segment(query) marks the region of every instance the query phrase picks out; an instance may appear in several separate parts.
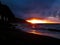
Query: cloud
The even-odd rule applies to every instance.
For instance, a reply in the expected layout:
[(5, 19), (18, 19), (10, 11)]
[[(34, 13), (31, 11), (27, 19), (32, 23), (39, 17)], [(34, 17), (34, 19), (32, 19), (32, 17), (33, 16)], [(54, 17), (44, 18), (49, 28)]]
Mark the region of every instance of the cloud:
[[(51, 8), (52, 4), (56, 1), (54, 0), (1, 0), (2, 3), (8, 5), (12, 11), (15, 15), (16, 17), (21, 18), (22, 17), (22, 18), (33, 17), (31, 16), (35, 17), (40, 17), (40, 14), (44, 15), (42, 13), (42, 12)], [(35, 13), (37, 15), (32, 15), (33, 14)], [(30, 12), (31, 14), (30, 16)], [(39, 14), (37, 14), (37, 13), (38, 13)], [(21, 17), (20, 17), (20, 16), (21, 16)]]

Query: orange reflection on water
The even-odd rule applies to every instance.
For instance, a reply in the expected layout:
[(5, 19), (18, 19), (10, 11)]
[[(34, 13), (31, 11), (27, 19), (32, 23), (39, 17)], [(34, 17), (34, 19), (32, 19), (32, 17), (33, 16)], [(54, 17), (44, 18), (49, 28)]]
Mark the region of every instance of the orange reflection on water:
[(40, 35), (41, 33), (35, 30), (31, 30), (27, 32), (29, 33), (36, 34)]

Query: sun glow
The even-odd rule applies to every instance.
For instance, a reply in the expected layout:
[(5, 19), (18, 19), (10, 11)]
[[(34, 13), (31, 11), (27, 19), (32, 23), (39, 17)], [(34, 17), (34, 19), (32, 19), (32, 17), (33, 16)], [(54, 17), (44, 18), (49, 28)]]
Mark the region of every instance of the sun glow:
[(39, 23), (48, 23), (46, 21), (38, 20), (27, 20), (27, 22), (34, 23), (32, 24)]
[(33, 23), (31, 24), (43, 23), (53, 23), (53, 22), (46, 20), (34, 18), (26, 20), (28, 22)]

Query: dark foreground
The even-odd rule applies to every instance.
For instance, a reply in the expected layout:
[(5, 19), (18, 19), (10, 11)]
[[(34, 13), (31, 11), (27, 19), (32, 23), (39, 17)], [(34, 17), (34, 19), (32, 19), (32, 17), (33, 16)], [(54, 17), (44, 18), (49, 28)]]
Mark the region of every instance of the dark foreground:
[(0, 31), (0, 42), (1, 40), (0, 45), (1, 43), (4, 44), (53, 44), (51, 43), (56, 44), (58, 45), (60, 41), (60, 39), (58, 39), (50, 37), (38, 35), (32, 34), (27, 33), (20, 30), (20, 31), (17, 29), (7, 29), (5, 30), (4, 28), (4, 31)]

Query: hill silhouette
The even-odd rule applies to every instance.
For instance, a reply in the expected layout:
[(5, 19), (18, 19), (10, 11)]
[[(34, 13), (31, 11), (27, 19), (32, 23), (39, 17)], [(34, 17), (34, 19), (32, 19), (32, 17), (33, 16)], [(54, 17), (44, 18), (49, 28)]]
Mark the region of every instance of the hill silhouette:
[[(0, 10), (2, 11), (0, 12), (0, 17), (2, 18), (0, 19), (0, 44), (26, 44), (27, 42), (28, 44), (32, 44), (33, 43), (33, 44), (48, 44), (49, 43), (49, 44), (52, 44), (53, 43), (58, 45), (58, 43), (57, 43), (58, 41), (60, 41), (60, 39), (52, 38), (52, 37), (48, 37), (49, 36), (35, 35), (35, 34), (30, 34), (30, 33), (27, 33), (19, 29), (17, 29), (14, 27), (15, 26), (9, 23), (15, 23), (15, 22), (19, 22), (19, 21), (15, 21), (18, 20), (11, 11), (8, 6), (4, 5), (0, 3), (1, 7)], [(24, 22), (26, 21), (22, 19), (19, 19), (21, 23), (22, 20)], [(10, 27), (12, 27), (11, 29)], [(57, 42), (56, 42), (57, 41)]]

